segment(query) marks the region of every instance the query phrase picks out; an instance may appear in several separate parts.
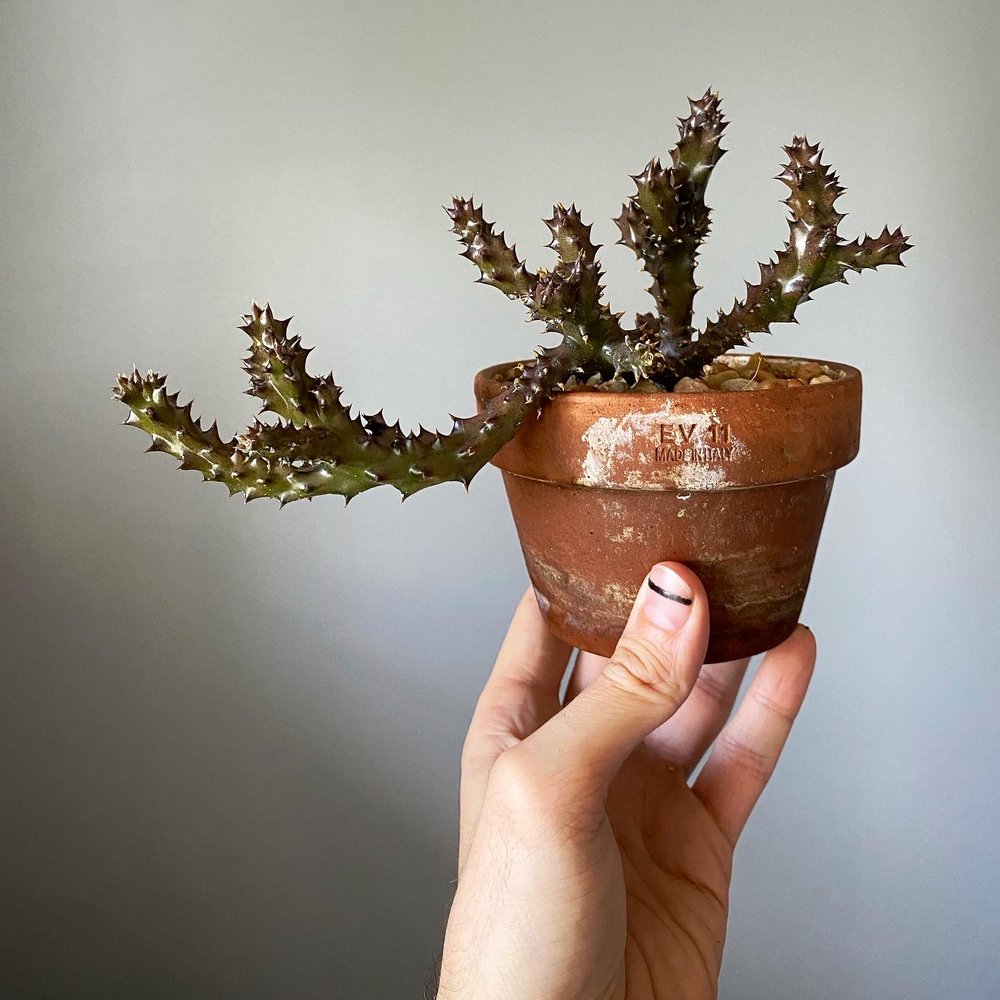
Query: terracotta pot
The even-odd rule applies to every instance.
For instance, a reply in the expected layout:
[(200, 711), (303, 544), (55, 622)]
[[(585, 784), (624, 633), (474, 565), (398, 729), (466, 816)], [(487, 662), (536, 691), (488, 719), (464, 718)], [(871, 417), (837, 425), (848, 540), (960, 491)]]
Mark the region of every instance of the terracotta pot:
[[(710, 600), (711, 622), (708, 663), (738, 658), (769, 649), (792, 632), (801, 610), (836, 470), (857, 456), (860, 433), (862, 373), (844, 364), (820, 362), (845, 374), (832, 382), (783, 390), (689, 393), (642, 393), (568, 392), (549, 401), (492, 460), (501, 470), (530, 578), (552, 631), (571, 645), (608, 656), (619, 638), (638, 588), (652, 563), (669, 559), (688, 564), (704, 582)], [(480, 403), (503, 388), (495, 376), (511, 369), (511, 362), (479, 372), (474, 386)]]

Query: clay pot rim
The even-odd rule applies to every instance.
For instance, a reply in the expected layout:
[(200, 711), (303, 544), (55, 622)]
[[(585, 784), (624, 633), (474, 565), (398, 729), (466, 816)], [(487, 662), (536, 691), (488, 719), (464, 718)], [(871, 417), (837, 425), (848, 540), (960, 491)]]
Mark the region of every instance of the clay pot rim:
[[(767, 486), (828, 474), (852, 461), (859, 451), (862, 373), (854, 367), (823, 360), (772, 356), (779, 361), (813, 361), (844, 372), (844, 377), (813, 386), (805, 385), (779, 391), (631, 392), (565, 391), (552, 396), (520, 425), (517, 434), (489, 461), (509, 474), (573, 487), (690, 492)], [(492, 378), (517, 362), (508, 362), (482, 370), (475, 379), (475, 393), (480, 405), (504, 392), (508, 384)], [(695, 441), (692, 449), (678, 446), (678, 432), (684, 442)]]
[[(743, 393), (710, 388), (699, 392), (677, 393), (669, 390), (636, 392), (629, 390), (621, 392), (604, 392), (569, 390), (553, 394), (547, 401), (549, 405), (578, 405), (582, 403), (593, 404), (595, 397), (612, 400), (635, 399), (652, 401), (666, 398), (681, 399), (704, 399), (708, 397), (722, 397), (730, 401)], [(812, 362), (843, 372), (842, 376), (827, 383), (790, 387), (788, 391), (798, 394), (805, 389), (830, 391), (832, 387), (842, 387), (846, 384), (861, 380), (863, 374), (858, 368), (840, 362), (808, 357), (762, 354), (763, 360), (785, 363)], [(487, 398), (496, 395), (512, 383), (494, 380), (494, 375), (505, 372), (516, 364), (530, 364), (532, 359), (518, 359), (489, 366), (476, 373), (476, 391)], [(716, 360), (727, 359), (748, 359), (758, 352), (720, 355)], [(745, 392), (752, 397), (760, 390)], [(495, 391), (488, 391), (495, 386)]]

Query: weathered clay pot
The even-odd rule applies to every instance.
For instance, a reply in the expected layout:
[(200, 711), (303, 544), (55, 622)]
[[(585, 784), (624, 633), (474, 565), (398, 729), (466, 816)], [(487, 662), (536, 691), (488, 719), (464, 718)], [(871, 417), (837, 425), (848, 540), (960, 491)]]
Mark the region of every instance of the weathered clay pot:
[[(538, 417), (525, 422), (492, 462), (501, 469), (528, 571), (552, 632), (574, 646), (609, 656), (621, 634), (638, 587), (652, 563), (669, 559), (690, 565), (705, 584), (711, 605), (711, 634), (707, 656), (709, 663), (747, 656), (772, 647), (792, 632), (801, 610), (836, 470), (854, 459), (859, 448), (862, 380), (859, 370), (838, 363), (820, 362), (845, 374), (832, 382), (783, 390), (689, 393), (645, 393), (567, 392), (545, 403)], [(494, 376), (510, 369), (510, 363), (480, 371), (474, 384), (480, 404), (503, 388)]]

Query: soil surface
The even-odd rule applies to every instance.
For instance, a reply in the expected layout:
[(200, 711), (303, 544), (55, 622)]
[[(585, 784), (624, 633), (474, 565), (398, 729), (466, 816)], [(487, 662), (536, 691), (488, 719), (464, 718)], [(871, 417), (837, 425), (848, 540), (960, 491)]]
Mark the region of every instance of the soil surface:
[(799, 361), (764, 358), (759, 352), (747, 358), (720, 359), (704, 368), (702, 375), (698, 378), (681, 378), (673, 388), (674, 392), (737, 391), (784, 389), (827, 383), (843, 377), (843, 372), (826, 365), (811, 361)]
[[(566, 391), (590, 391), (659, 393), (670, 391), (681, 393), (724, 391), (781, 390), (831, 382), (843, 378), (845, 372), (818, 362), (764, 357), (760, 352), (749, 356), (723, 357), (704, 367), (699, 378), (685, 377), (677, 381), (672, 388), (647, 380), (640, 380), (634, 383), (623, 377), (606, 380), (597, 374), (585, 381), (579, 381), (572, 375), (565, 384)], [(513, 373), (496, 373), (493, 377), (498, 382), (507, 382)]]

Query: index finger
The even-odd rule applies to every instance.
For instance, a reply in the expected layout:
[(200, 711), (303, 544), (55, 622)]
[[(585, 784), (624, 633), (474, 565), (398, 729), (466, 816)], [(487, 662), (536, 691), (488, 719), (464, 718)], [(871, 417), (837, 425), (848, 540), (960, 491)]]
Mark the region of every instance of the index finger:
[(550, 632), (539, 609), (533, 588), (529, 587), (520, 600), (494, 665), (478, 701), (469, 729), (469, 738), (473, 740), (506, 731), (521, 740), (533, 732), (559, 710), (559, 688), (568, 663), (571, 648)]
[(559, 688), (572, 649), (550, 633), (539, 608), (533, 589), (529, 587), (519, 603), (490, 675), (475, 708), (463, 748), (460, 801), (460, 870), (464, 863), (481, 812), (490, 771), (499, 755), (538, 729), (559, 710)]

